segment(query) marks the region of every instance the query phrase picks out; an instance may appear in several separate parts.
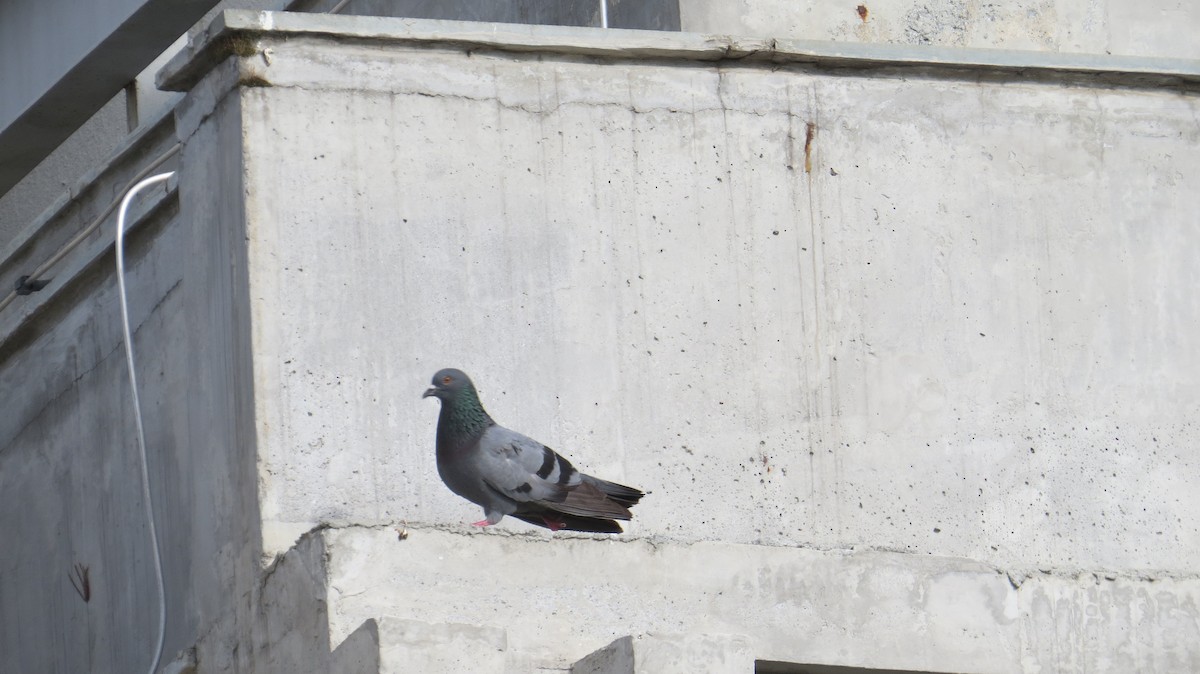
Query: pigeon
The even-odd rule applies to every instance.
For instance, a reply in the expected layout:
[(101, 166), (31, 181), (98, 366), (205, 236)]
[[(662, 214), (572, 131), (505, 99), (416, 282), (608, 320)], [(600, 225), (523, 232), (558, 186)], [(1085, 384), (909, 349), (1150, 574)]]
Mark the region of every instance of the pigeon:
[(565, 530), (599, 533), (621, 533), (622, 529), (616, 520), (631, 520), (630, 508), (645, 495), (644, 491), (582, 474), (564, 457), (537, 441), (499, 425), (484, 410), (472, 381), (459, 369), (442, 369), (433, 376), (432, 385), (421, 397), (437, 397), (441, 402), (436, 438), (436, 455), (438, 472), (444, 483), (456, 494), (483, 507), (486, 518), (472, 525), (482, 527), (497, 524), (506, 514), (554, 531)]

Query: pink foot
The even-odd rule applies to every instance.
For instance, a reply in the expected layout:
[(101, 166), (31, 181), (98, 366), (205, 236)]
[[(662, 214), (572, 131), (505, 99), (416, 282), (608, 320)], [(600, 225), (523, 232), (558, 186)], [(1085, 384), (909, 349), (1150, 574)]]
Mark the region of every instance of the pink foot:
[(560, 520), (553, 519), (548, 516), (543, 516), (543, 520), (548, 528), (553, 532), (563, 529), (565, 527), (565, 523)]
[(472, 526), (483, 527), (489, 526), (493, 525), (487, 519), (472, 523)]

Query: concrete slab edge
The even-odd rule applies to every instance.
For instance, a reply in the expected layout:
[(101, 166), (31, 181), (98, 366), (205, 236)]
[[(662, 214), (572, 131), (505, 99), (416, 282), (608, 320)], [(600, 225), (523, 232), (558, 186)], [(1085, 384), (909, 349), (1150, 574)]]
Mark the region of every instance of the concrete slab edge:
[(779, 64), (798, 63), (823, 67), (867, 70), (918, 69), (940, 76), (958, 78), (985, 73), (1027, 77), (1099, 77), (1106, 86), (1172, 87), (1200, 85), (1200, 60), (1109, 55), (796, 40), (619, 29), (609, 29), (357, 16), (228, 10), (214, 18), (213, 22), (159, 72), (155, 81), (164, 90), (186, 91), (210, 69), (233, 53), (247, 57), (259, 51), (254, 41), (269, 34), (278, 38), (313, 37), (419, 46), (449, 46), (462, 49), (489, 49), (521, 53), (548, 53), (621, 59), (659, 59), (714, 62), (747, 60)]
[(669, 546), (684, 548), (700, 545), (718, 544), (734, 547), (744, 546), (755, 549), (790, 549), (839, 557), (869, 557), (917, 560), (926, 565), (966, 572), (1005, 575), (1012, 586), (1018, 588), (1027, 580), (1039, 578), (1054, 578), (1068, 580), (1087, 580), (1097, 583), (1118, 580), (1140, 582), (1180, 581), (1187, 582), (1200, 581), (1200, 573), (1175, 569), (1143, 569), (1131, 570), (1089, 569), (1073, 567), (1023, 566), (1002, 568), (990, 563), (968, 558), (931, 555), (884, 546), (862, 545), (835, 547), (808, 545), (784, 546), (681, 539), (653, 536), (648, 537), (614, 536), (573, 532), (558, 532), (552, 535), (538, 531), (508, 530), (493, 528), (484, 530), (466, 525), (411, 520), (389, 521), (374, 522), (324, 521), (295, 536), (289, 547), (264, 552), (263, 567), (268, 568), (277, 559), (314, 536), (323, 536), (339, 532), (392, 530), (407, 537), (410, 533), (437, 532), (466, 537), (478, 536), (521, 539), (525, 542), (552, 545), (557, 540), (592, 541), (602, 545), (619, 544), (645, 546), (652, 549)]

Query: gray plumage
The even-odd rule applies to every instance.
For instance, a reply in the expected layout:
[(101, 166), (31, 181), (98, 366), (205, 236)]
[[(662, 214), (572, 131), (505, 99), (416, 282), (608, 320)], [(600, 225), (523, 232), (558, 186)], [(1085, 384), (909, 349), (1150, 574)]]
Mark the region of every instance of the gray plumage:
[(434, 375), (431, 386), (422, 397), (437, 397), (441, 402), (436, 441), (437, 467), (442, 480), (455, 493), (483, 507), (487, 519), (474, 524), (481, 526), (496, 525), (506, 514), (555, 531), (560, 529), (604, 533), (620, 533), (622, 529), (616, 520), (631, 520), (629, 509), (645, 494), (640, 490), (593, 477), (577, 471), (568, 460), (537, 441), (495, 423), (483, 408), (473, 384), (466, 374), (456, 369), (442, 369)]

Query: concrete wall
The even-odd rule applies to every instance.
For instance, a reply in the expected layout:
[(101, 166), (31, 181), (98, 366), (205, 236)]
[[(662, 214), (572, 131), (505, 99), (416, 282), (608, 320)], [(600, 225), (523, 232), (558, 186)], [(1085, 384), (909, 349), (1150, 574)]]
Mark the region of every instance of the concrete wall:
[[(724, 663), (714, 671), (747, 672), (754, 660), (938, 672), (1173, 672), (1200, 669), (1195, 476), (1198, 357), (1186, 338), (1200, 328), (1193, 195), (1200, 183), (1195, 85), (1185, 76), (988, 71), (840, 56), (685, 35), (237, 12), (223, 16), (164, 71), (164, 83), (186, 91), (173, 119), (131, 140), (113, 160), (0, 254), (0, 288), (43, 259), (94, 216), (141, 165), (179, 139), (178, 183), (154, 199), (132, 242), (133, 309), (168, 587), (168, 658), (185, 649), (198, 672), (402, 671), (414, 661), (460, 672), (463, 659), (493, 672), (640, 671), (665, 661)], [(0, 380), (10, 395), (0, 425), (0, 530), (25, 543), (0, 549), (3, 671), (138, 671), (149, 658), (155, 608), (114, 304), (109, 225), (56, 269), (51, 286), (0, 311)], [(652, 490), (622, 538), (550, 534), (511, 520), (483, 533), (463, 525), (479, 515), (437, 481), (432, 452), (436, 404), (418, 398), (433, 371), (451, 364), (472, 372), (495, 418), (564, 451), (583, 469)], [(74, 563), (90, 564), (95, 596), (83, 604), (64, 577)]]
[[(0, 528), (11, 541), (0, 555), (0, 620), (5, 626), (0, 639), (7, 672), (64, 671), (136, 671), (149, 665), (159, 613), (144, 514), (114, 288), (106, 265), (74, 281), (74, 291), (86, 286), (87, 302), (52, 301), (33, 319), (40, 321), (6, 336), (1, 377), (7, 405), (0, 429)], [(187, 457), (164, 449), (184, 445), (179, 432), (186, 425), (184, 371), (174, 367), (170, 345), (179, 343), (183, 330), (175, 264), (160, 266), (138, 254), (129, 275), (143, 292), (132, 307), (146, 380), (147, 399), (160, 402), (146, 429), (153, 454), (154, 495), (164, 507), (163, 547), (176, 552), (191, 536), (193, 518), (180, 508), (188, 501), (165, 502), (165, 494), (185, 482)], [(152, 241), (179, 250), (178, 228), (164, 227), (162, 220), (171, 220), (175, 204), (167, 202), (131, 243), (140, 254)], [(195, 575), (207, 572), (172, 552), (166, 566), (175, 598), (188, 597)], [(67, 579), (75, 563), (89, 567), (91, 598), (86, 604)], [(175, 650), (187, 644), (193, 628), (182, 609), (168, 641)]]
[(1195, 97), (1170, 91), (816, 73), (803, 69), (724, 64), (578, 61), (441, 50), (383, 49), (300, 38), (243, 76), (272, 84), (243, 90), (257, 382), (280, 395), (261, 397), (264, 515), (269, 523), (307, 528), (321, 521), (461, 521), (474, 513), (445, 491), (429, 468), (435, 406), (418, 398), (433, 370), (455, 364), (473, 374), (494, 417), (566, 451), (591, 469), (668, 495), (647, 499), (634, 531), (667, 539), (839, 547), (863, 544), (984, 561), (1004, 566), (1187, 570), (1198, 540), (1189, 481), (1198, 356), (1178, 338), (1200, 322), (1200, 304), (1183, 290), (1196, 282), (1190, 191), (1200, 176), (1200, 161), (1179, 149), (1197, 141)]
[(1193, 36), (1200, 27), (1200, 6), (1186, 0), (1024, 0), (1000, 3), (977, 0), (859, 0), (834, 3), (811, 0), (800, 2), (781, 0), (679, 0), (682, 31), (850, 42), (916, 44), (962, 47), (995, 48), (1081, 53), (1200, 58), (1200, 48)]
[[(0, 550), (0, 650), (3, 672), (142, 672), (150, 664), (158, 631), (158, 607), (116, 297), (110, 220), (52, 271), (53, 281), (44, 291), (18, 299), (0, 314), (0, 386), (5, 392), (5, 413), (0, 416), (0, 527), (10, 542)], [(163, 556), (168, 615), (165, 648), (167, 661), (195, 644), (200, 633), (241, 634), (255, 603), (260, 574), (260, 541), (253, 475), (255, 457), (249, 400), (246, 321), (239, 314), (246, 283), (237, 277), (240, 238), (222, 227), (237, 227), (240, 152), (237, 101), (212, 115), (212, 127), (184, 151), (178, 191), (146, 193), (131, 212), (132, 222), (145, 221), (127, 238), (131, 317), (145, 418), (149, 473)], [(63, 200), (23, 239), (5, 249), (0, 270), (3, 288), (51, 255), (98, 214), (142, 166), (177, 141), (172, 117), (134, 136), (68, 200)], [(67, 578), (76, 563), (88, 567), (92, 595), (84, 602)]]
[[(610, 1), (609, 18), (612, 27), (682, 30), (692, 32), (870, 43), (919, 44), (965, 47), (992, 47), (1100, 54), (1150, 55), (1177, 58), (1200, 58), (1191, 37), (1200, 27), (1200, 16), (1192, 4), (1176, 0), (1154, 3), (1113, 1), (1106, 3), (1009, 3), (1004, 6), (966, 2), (863, 4), (863, 13), (854, 5), (776, 3), (766, 0), (737, 3), (690, 0), (650, 4)], [(124, 136), (121, 126), (156, 119), (176, 102), (153, 89), (151, 79), (162, 63), (156, 61), (137, 77), (133, 101), (137, 114), (131, 117), (122, 109), (130, 103), (123, 94), (114, 99), (0, 199), (0, 241), (9, 241), (78, 178), (102, 161)], [(340, 11), (349, 14), (386, 14), (438, 18), (487, 18), (540, 23), (599, 22), (598, 17), (581, 14), (579, 21), (548, 20), (531, 5), (523, 14), (515, 4), (507, 10), (464, 4), (457, 13), (447, 15), (445, 7), (412, 2), (409, 9), (393, 4), (353, 2)], [(288, 4), (283, 0), (223, 0), (197, 25), (206, 25), (215, 12), (230, 8), (273, 9)], [(336, 3), (328, 2), (290, 2), (303, 11), (325, 11)], [(160, 59), (174, 55), (182, 46), (177, 42)], [(471, 12), (494, 12), (487, 16)]]
[[(376, 637), (433, 634), (460, 634), (435, 625), (474, 624), (484, 651), (505, 630), (502, 671), (560, 670), (625, 633), (696, 632), (747, 637), (755, 658), (932, 671), (1172, 671), (1199, 667), (1194, 462), (1197, 357), (1183, 337), (1199, 326), (1192, 208), (1200, 162), (1182, 149), (1197, 142), (1194, 92), (1150, 87), (1113, 88), (1097, 77), (966, 76), (954, 69), (827, 71), (772, 58), (720, 61), (730, 51), (705, 39), (534, 28), (483, 32), (448, 24), (354, 18), (228, 15), (207, 39), (258, 35), (220, 68), (240, 101), (245, 141), (246, 221), (264, 550), (283, 553), (302, 533), (327, 522), (331, 645), (372, 618), (401, 621)], [(461, 524), (478, 514), (438, 482), (431, 457), (436, 406), (418, 398), (433, 370), (453, 364), (473, 373), (495, 418), (566, 452), (584, 469), (652, 490), (622, 542), (546, 535), (509, 521), (496, 532), (469, 536)], [(224, 56), (199, 47), (167, 71), (172, 86), (187, 86)], [(393, 530), (405, 521), (416, 532), (402, 542)]]

